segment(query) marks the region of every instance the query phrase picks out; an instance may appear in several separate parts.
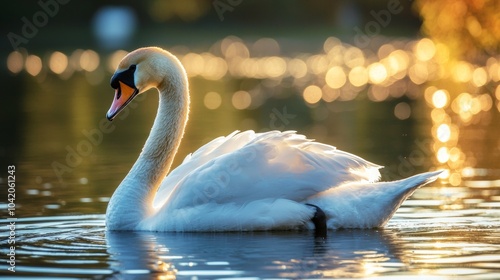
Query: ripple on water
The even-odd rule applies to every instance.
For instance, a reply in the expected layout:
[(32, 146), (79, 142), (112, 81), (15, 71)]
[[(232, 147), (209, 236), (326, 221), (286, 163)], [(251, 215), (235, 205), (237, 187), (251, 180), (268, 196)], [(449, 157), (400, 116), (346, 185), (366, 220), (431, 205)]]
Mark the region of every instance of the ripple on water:
[[(190, 234), (185, 233), (117, 232), (105, 232), (104, 215), (20, 218), (16, 222), (16, 258), (19, 262), (16, 270), (19, 276), (43, 276), (65, 279), (111, 277), (136, 279), (143, 278), (253, 279), (257, 276), (261, 278), (325, 278), (375, 277), (379, 279), (419, 279), (423, 275), (428, 279), (446, 279), (456, 277), (500, 279), (498, 272), (500, 260), (500, 226), (498, 222), (498, 209), (494, 203), (491, 209), (479, 209), (441, 210), (443, 204), (457, 202), (436, 196), (435, 201), (426, 196), (435, 194), (436, 190), (426, 190), (418, 198), (405, 204), (383, 230), (343, 230), (331, 232), (326, 240), (318, 241), (308, 232)], [(472, 198), (467, 202), (477, 205), (491, 201), (487, 199)], [(6, 247), (6, 241), (1, 239), (0, 244)]]

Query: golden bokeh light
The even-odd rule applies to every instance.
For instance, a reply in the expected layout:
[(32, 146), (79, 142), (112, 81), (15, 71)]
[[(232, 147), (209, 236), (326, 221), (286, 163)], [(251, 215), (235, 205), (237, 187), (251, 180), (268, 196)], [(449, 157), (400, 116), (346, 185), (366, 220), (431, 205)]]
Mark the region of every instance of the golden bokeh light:
[(449, 160), (449, 156), (448, 149), (447, 147), (443, 147), (439, 148), (436, 154), (437, 160), (441, 163), (445, 163)]
[(258, 39), (252, 44), (251, 49), (251, 54), (255, 53), (260, 56), (264, 56), (271, 55), (276, 56), (280, 54), (280, 46), (278, 42), (274, 39), (265, 37), (266, 38), (260, 38)]
[(182, 57), (181, 61), (185, 68), (187, 73), (191, 77), (199, 75), (204, 72), (203, 71), (205, 66), (203, 57), (199, 54), (190, 52)]
[(427, 61), (431, 60), (434, 56), (436, 52), (436, 47), (433, 41), (427, 38), (422, 38), (415, 46), (415, 50), (414, 48), (415, 55), (419, 61)]
[(348, 75), (349, 81), (353, 86), (357, 87), (361, 87), (367, 84), (368, 82), (368, 72), (365, 67), (361, 66), (357, 66), (353, 68), (352, 68)]
[(338, 66), (334, 66), (328, 70), (325, 76), (325, 80), (327, 85), (334, 89), (338, 89), (345, 85), (346, 81), (346, 75), (342, 67)]
[(204, 99), (204, 106), (209, 109), (212, 110), (218, 109), (221, 105), (222, 101), (222, 99), (219, 93), (215, 92), (209, 92), (205, 94)]
[(241, 58), (248, 58), (250, 57), (250, 53), (248, 48), (243, 42), (237, 41), (233, 41), (228, 44), (227, 47), (223, 47), (223, 52), (224, 56), (228, 59)]
[(460, 174), (461, 173), (455, 172), (451, 174), (448, 180), (449, 180), (449, 183), (453, 186), (459, 186), (461, 184), (462, 180)]
[(451, 137), (451, 130), (449, 125), (444, 123), (440, 125), (439, 125), (437, 129), (436, 134), (438, 140), (444, 143), (449, 141)]
[(488, 81), (488, 76), (487, 71), (483, 68), (479, 67), (479, 68), (474, 69), (472, 73), (472, 81), (473, 85), (477, 87), (481, 87), (485, 85)]
[(385, 100), (389, 97), (389, 92), (386, 88), (379, 86), (374, 85), (376, 86), (370, 86), (368, 93), (368, 98), (372, 101), (377, 102), (381, 102)]
[(251, 95), (246, 91), (238, 91), (234, 93), (232, 97), (232, 104), (234, 108), (241, 110), (246, 109), (251, 105), (252, 99)]
[(449, 93), (445, 90), (440, 89), (435, 91), (432, 96), (432, 103), (435, 108), (443, 108), (448, 104), (449, 100)]
[(311, 86), (306, 87), (303, 92), (303, 97), (306, 102), (310, 104), (315, 104), (321, 100), (322, 96), (322, 91), (320, 87), (313, 85), (309, 85)]
[(411, 108), (409, 104), (405, 102), (401, 102), (397, 104), (394, 109), (394, 114), (398, 119), (403, 120), (408, 119), (411, 115)]
[(64, 54), (60, 52), (57, 51), (51, 54), (49, 61), (49, 69), (56, 74), (62, 74), (66, 69), (68, 65), (68, 57)]
[(116, 70), (119, 64), (119, 63), (128, 52), (127, 52), (123, 50), (118, 50), (114, 52), (113, 52), (110, 57), (109, 57), (107, 62), (108, 66), (108, 70), (112, 73)]
[(85, 52), (84, 50), (80, 57), (80, 68), (86, 71), (91, 72), (97, 69), (100, 63), (100, 59), (98, 53), (92, 50), (86, 50)]
[(7, 67), (10, 72), (16, 74), (22, 71), (24, 66), (23, 67), (24, 62), (24, 58), (22, 54), (21, 53), (17, 51), (14, 51), (10, 53), (7, 58)]
[(360, 67), (365, 65), (365, 59), (363, 51), (361, 49), (354, 47), (349, 47), (345, 52), (343, 58), (345, 65), (350, 68)]
[(377, 62), (368, 66), (368, 76), (371, 83), (376, 84), (380, 84), (384, 82), (387, 78), (387, 70), (383, 64), (378, 62)]
[(219, 57), (216, 57), (212, 55), (205, 55), (207, 56), (202, 56), (205, 62), (204, 65), (205, 66), (201, 74), (205, 79), (210, 80), (218, 80), (225, 76), (228, 70), (228, 68), (227, 64), (225, 60)]
[(304, 61), (300, 59), (295, 58), (288, 61), (288, 71), (293, 78), (299, 79), (305, 77), (307, 73), (307, 65)]
[(410, 80), (415, 84), (419, 85), (424, 83), (428, 80), (429, 76), (429, 72), (427, 67), (425, 63), (421, 62), (418, 62), (414, 64), (409, 68), (408, 73)]
[(265, 72), (268, 77), (272, 78), (276, 78), (281, 76), (285, 73), (287, 66), (287, 64), (283, 58), (275, 56), (271, 57), (270, 57), (263, 59), (263, 63), (259, 70)]
[(481, 106), (481, 110), (486, 112), (490, 111), (493, 105), (493, 101), (490, 95), (491, 94), (483, 94), (478, 97), (477, 97), (479, 102)]
[(42, 68), (42, 61), (39, 56), (33, 55), (28, 55), (25, 62), (25, 68), (28, 73), (33, 76), (36, 76), (41, 72)]
[(472, 67), (468, 62), (463, 61), (459, 61), (454, 65), (452, 75), (453, 79), (457, 82), (465, 83), (470, 81), (472, 77), (473, 68)]
[(307, 59), (306, 63), (308, 66), (308, 70), (312, 73), (316, 75), (319, 75), (327, 71), (328, 67), (328, 61), (325, 55), (313, 55), (308, 58)]

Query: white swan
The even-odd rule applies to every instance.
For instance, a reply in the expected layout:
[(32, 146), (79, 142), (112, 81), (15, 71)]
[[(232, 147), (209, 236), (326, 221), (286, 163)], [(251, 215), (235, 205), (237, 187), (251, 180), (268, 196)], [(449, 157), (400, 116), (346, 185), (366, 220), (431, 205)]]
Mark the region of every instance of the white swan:
[(138, 159), (112, 196), (107, 209), (106, 220), (108, 230), (191, 231), (234, 231), (267, 230), (328, 227), (329, 229), (382, 227), (392, 216), (404, 200), (420, 186), (435, 180), (440, 171), (425, 173), (395, 182), (376, 182), (380, 179), (379, 166), (329, 145), (314, 142), (292, 131), (256, 133), (252, 131), (235, 132), (225, 137), (216, 138), (185, 158), (184, 162), (166, 177), (183, 135), (189, 112), (189, 97), (187, 76), (179, 60), (167, 51), (154, 47), (136, 49), (123, 58), (111, 80), (111, 84), (115, 91), (115, 97), (106, 117), (111, 120), (137, 95), (153, 87), (158, 89), (160, 94), (158, 112), (150, 134)]

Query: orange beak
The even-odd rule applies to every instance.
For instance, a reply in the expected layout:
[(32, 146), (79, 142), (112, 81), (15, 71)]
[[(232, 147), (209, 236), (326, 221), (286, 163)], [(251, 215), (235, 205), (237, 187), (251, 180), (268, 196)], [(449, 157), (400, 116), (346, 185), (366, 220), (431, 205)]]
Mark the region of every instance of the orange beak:
[(111, 106), (106, 115), (109, 121), (113, 120), (116, 115), (128, 105), (128, 104), (138, 93), (138, 89), (131, 87), (120, 81), (119, 82), (119, 86), (115, 89), (115, 93), (113, 101)]

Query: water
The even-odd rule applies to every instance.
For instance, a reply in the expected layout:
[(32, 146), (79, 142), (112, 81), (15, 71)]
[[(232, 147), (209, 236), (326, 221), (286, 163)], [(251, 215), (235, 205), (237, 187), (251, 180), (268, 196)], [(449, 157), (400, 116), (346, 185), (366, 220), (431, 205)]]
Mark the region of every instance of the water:
[[(3, 186), (8, 182), (7, 165), (16, 166), (15, 235), (16, 273), (9, 272), (5, 261), (9, 252), (8, 231), (2, 231), (0, 245), (2, 256), (1, 278), (17, 277), (44, 279), (295, 279), (367, 277), (385, 279), (500, 279), (500, 145), (498, 134), (500, 116), (495, 105), (500, 101), (481, 97), (461, 96), (459, 111), (455, 113), (452, 100), (459, 97), (450, 93), (444, 109), (440, 105), (436, 88), (426, 84), (417, 86), (408, 81), (387, 86), (394, 92), (404, 94), (373, 101), (377, 94), (372, 84), (357, 90), (355, 96), (345, 96), (346, 90), (334, 101), (326, 90), (323, 101), (311, 105), (304, 101), (301, 87), (315, 82), (314, 76), (307, 79), (232, 77), (228, 74), (221, 81), (191, 75), (192, 111), (186, 134), (174, 164), (179, 164), (184, 156), (215, 137), (228, 134), (237, 129), (263, 131), (272, 129), (295, 130), (319, 141), (331, 144), (385, 166), (382, 178), (391, 180), (434, 169), (446, 169), (445, 175), (437, 182), (418, 190), (398, 211), (385, 228), (369, 230), (342, 230), (329, 233), (327, 240), (318, 240), (309, 232), (206, 233), (106, 232), (104, 214), (110, 197), (135, 160), (149, 132), (157, 106), (157, 94), (149, 94), (135, 103), (111, 124), (104, 119), (113, 94), (106, 81), (110, 75), (103, 65), (92, 72), (76, 72), (68, 76), (58, 76), (46, 70), (35, 77), (25, 74), (1, 76), (7, 92), (18, 93), (5, 96), (0, 122), (7, 137), (2, 138), (0, 167), (5, 169), (0, 177)], [(8, 213), (7, 190), (2, 187), (0, 205), (5, 218)], [(482, 107), (470, 116), (465, 105)], [(241, 102), (250, 95), (251, 103)]]
[[(384, 229), (372, 230), (344, 230), (332, 232), (326, 240), (316, 239), (310, 232), (202, 233), (109, 232), (104, 229), (104, 215), (88, 215), (52, 217), (22, 218), (17, 220), (16, 276), (46, 277), (52, 279), (68, 279), (81, 278), (104, 279), (269, 279), (273, 278), (290, 279), (304, 278), (375, 277), (382, 279), (420, 278), (431, 279), (451, 279), (467, 277), (471, 279), (498, 279), (500, 264), (500, 244), (494, 241), (500, 237), (499, 226), (491, 218), (500, 214), (499, 210), (491, 210), (485, 202), (473, 201), (476, 207), (459, 210), (442, 210), (434, 209), (450, 205), (431, 198), (446, 199), (439, 188), (430, 187), (419, 193), (420, 198), (412, 200), (400, 209), (397, 215)], [(426, 209), (427, 214), (421, 214), (419, 209)]]

